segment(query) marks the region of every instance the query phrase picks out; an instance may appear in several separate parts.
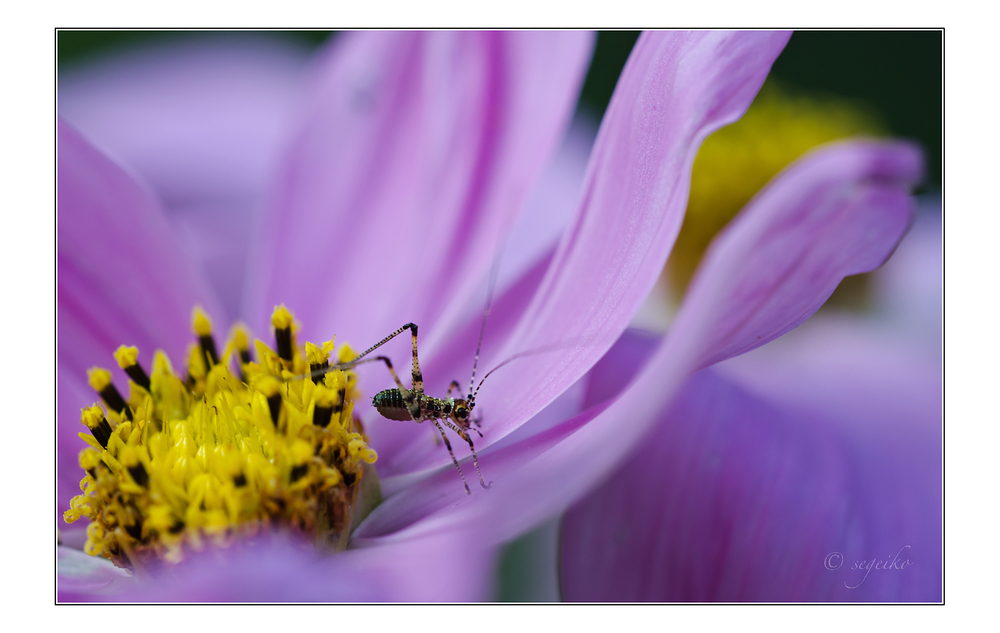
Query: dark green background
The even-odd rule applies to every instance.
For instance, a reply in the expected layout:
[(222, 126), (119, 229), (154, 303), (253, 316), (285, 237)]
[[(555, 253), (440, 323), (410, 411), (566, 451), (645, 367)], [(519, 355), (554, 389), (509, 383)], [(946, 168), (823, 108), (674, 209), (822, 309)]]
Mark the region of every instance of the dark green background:
[[(786, 86), (820, 95), (827, 94), (863, 100), (878, 113), (894, 135), (919, 140), (929, 156), (927, 187), (936, 188), (941, 184), (942, 92), (942, 53), (943, 33), (939, 31), (800, 31), (794, 33), (787, 47), (774, 65), (772, 76)], [(638, 35), (636, 31), (600, 31), (593, 61), (584, 86), (580, 106), (600, 115), (606, 107), (618, 76)], [(58, 62), (60, 68), (116, 49), (148, 43), (198, 37), (205, 32), (117, 31), (60, 31), (58, 35)], [(332, 35), (325, 31), (293, 31), (284, 33), (286, 37), (318, 47)], [(240, 32), (227, 32), (234, 37), (241, 37)]]

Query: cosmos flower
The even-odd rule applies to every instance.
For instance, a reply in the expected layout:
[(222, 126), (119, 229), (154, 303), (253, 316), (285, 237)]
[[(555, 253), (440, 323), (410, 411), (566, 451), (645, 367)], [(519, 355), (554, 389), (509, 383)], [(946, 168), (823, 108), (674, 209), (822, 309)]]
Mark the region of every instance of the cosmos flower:
[[(475, 402), (483, 417), (479, 464), (492, 487), (466, 495), (445, 451), (434, 442), (433, 427), (378, 419), (358, 404), (376, 460), (383, 501), (355, 528), (348, 550), (323, 559), (297, 541), (280, 535), (256, 546), (239, 544), (213, 555), (190, 556), (163, 578), (128, 578), (63, 546), (60, 553), (61, 599), (222, 600), (468, 600), (488, 598), (493, 548), (563, 509), (607, 476), (656, 422), (657, 405), (676, 394), (688, 373), (767, 342), (800, 324), (818, 308), (844, 275), (873, 268), (883, 262), (908, 226), (907, 187), (919, 177), (919, 155), (906, 144), (862, 143), (839, 149), (789, 176), (791, 187), (775, 187), (749, 237), (730, 248), (708, 280), (680, 341), (671, 334), (630, 385), (588, 408), (573, 388), (620, 336), (659, 276), (683, 217), (692, 160), (703, 138), (743, 114), (788, 38), (786, 33), (648, 33), (636, 44), (597, 136), (577, 211), (556, 244), (533, 251), (513, 237), (507, 245), (509, 259), (522, 264), (498, 284), (480, 361), (484, 369), (528, 352), (491, 376)], [(443, 395), (452, 379), (464, 381), (477, 345), (488, 270), (504, 234), (567, 121), (589, 50), (589, 38), (578, 33), (444, 34), (364, 33), (341, 37), (318, 61), (247, 260), (246, 287), (238, 312), (260, 337), (273, 307), (281, 302), (294, 309), (303, 339), (368, 345), (410, 321), (420, 325), (420, 354), (427, 393)], [(122, 342), (182, 358), (191, 306), (202, 305), (210, 315), (227, 314), (197, 264), (184, 251), (151, 193), (67, 126), (59, 126), (59, 477), (74, 478), (78, 409), (94, 400), (82, 377)], [(359, 385), (368, 394), (393, 384), (382, 366), (357, 367)], [(385, 351), (405, 368), (408, 347)]]

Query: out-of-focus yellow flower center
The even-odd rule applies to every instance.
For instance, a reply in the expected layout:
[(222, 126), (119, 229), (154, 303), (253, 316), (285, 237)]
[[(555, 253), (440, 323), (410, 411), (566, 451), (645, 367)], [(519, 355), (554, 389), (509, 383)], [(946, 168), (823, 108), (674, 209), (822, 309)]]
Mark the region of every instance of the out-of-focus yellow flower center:
[(794, 96), (768, 81), (741, 120), (716, 132), (706, 139), (694, 162), (689, 202), (684, 222), (668, 263), (671, 287), (677, 298), (681, 296), (710, 241), (763, 186), (784, 167), (813, 147), (833, 140), (859, 135), (874, 136), (884, 132), (876, 116), (857, 103), (841, 99)]
[[(186, 548), (201, 549), (206, 539), (218, 546), (274, 528), (294, 529), (309, 535), (324, 549), (344, 548), (363, 478), (376, 458), (353, 415), (353, 402), (358, 396), (355, 373), (330, 367), (328, 359), (335, 349), (332, 340), (319, 346), (306, 343), (304, 351), (295, 345), (295, 324), (289, 311), (279, 305), (272, 316), (278, 351), (256, 340), (257, 363), (251, 360), (246, 329), (236, 326), (221, 357), (217, 353), (208, 318), (198, 307), (194, 310), (193, 327), (199, 342), (189, 349), (186, 376), (177, 376), (163, 351), (155, 352), (150, 376), (139, 366), (137, 348), (121, 346), (114, 356), (129, 378), (129, 398), (123, 398), (115, 388), (109, 371), (97, 367), (87, 372), (107, 411), (97, 404), (83, 410), (81, 422), (89, 429), (80, 436), (92, 447), (82, 451), (78, 460), (86, 475), (64, 518), (69, 524), (84, 516), (90, 520), (85, 550), (126, 567), (141, 568), (155, 561), (178, 562)], [(341, 345), (337, 362), (343, 363), (356, 356), (349, 346)]]

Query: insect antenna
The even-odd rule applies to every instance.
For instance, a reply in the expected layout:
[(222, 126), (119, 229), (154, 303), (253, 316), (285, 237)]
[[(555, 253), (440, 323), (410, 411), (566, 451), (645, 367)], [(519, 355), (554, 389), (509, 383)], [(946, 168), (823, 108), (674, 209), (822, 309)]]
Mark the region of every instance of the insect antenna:
[(474, 401), (476, 395), (484, 382), (491, 374), (515, 360), (526, 357), (550, 352), (571, 347), (579, 343), (579, 340), (575, 341), (571, 339), (556, 342), (517, 353), (511, 356), (490, 370), (482, 379), (468, 400)]
[(474, 404), (473, 387), (475, 383), (475, 375), (485, 331), (486, 323), (491, 310), (491, 306), (499, 269), (500, 259), (502, 252), (502, 247), (491, 267), (486, 304), (482, 319), (480, 332), (471, 375), (468, 396), (470, 403)]

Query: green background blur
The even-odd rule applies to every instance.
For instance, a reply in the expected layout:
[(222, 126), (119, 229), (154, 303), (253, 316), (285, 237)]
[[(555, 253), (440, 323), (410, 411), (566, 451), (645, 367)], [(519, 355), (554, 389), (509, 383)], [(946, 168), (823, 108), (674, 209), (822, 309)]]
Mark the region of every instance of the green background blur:
[[(818, 96), (831, 95), (863, 101), (880, 116), (893, 135), (918, 140), (928, 153), (928, 178), (924, 188), (937, 189), (941, 185), (942, 117), (942, 53), (943, 33), (939, 31), (799, 31), (794, 33), (788, 45), (773, 67), (771, 76), (786, 86)], [(60, 69), (97, 56), (136, 45), (198, 37), (205, 32), (117, 31), (59, 31), (57, 57)], [(636, 31), (600, 31), (592, 64), (581, 96), (580, 107), (599, 116), (606, 108), (618, 76), (638, 35)], [(325, 31), (284, 32), (284, 36), (316, 48), (333, 35)], [(238, 38), (239, 32), (228, 32)]]

